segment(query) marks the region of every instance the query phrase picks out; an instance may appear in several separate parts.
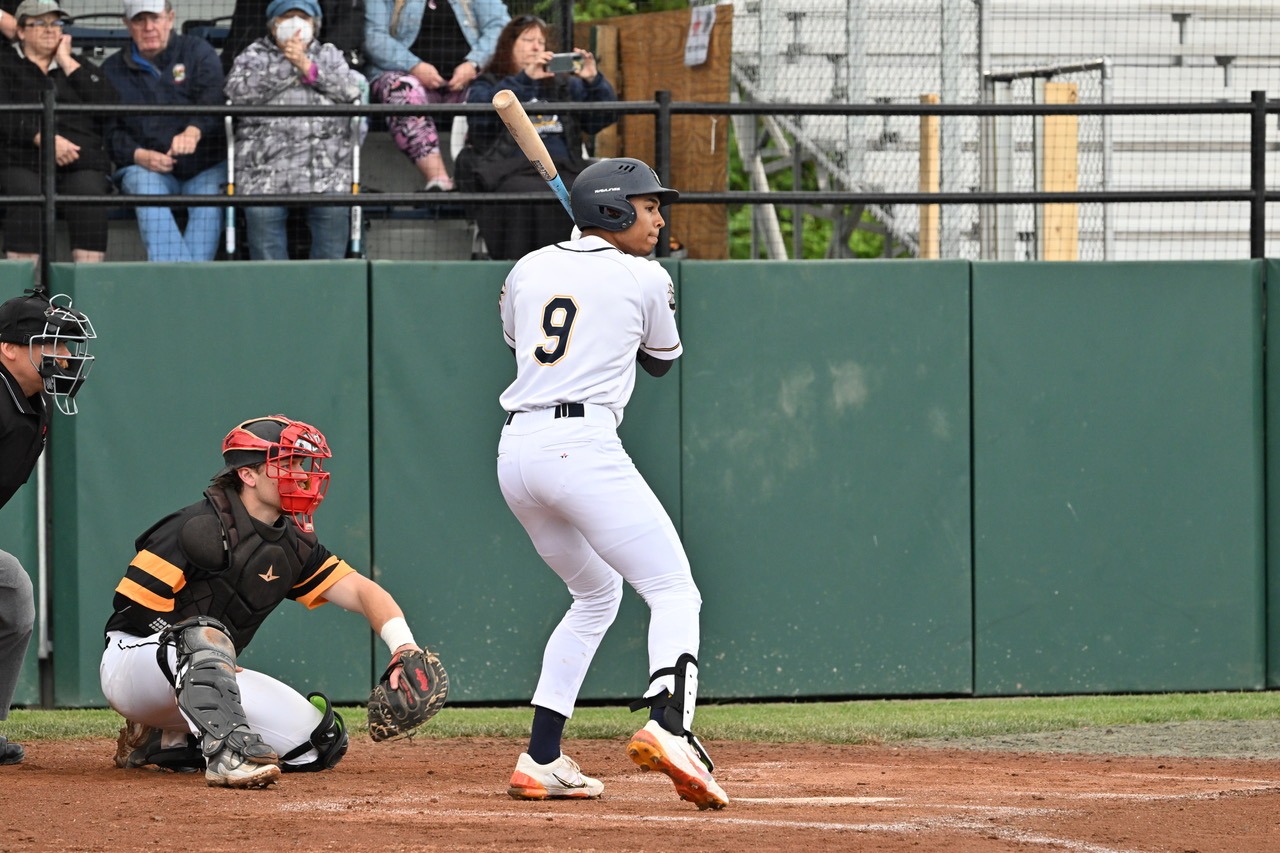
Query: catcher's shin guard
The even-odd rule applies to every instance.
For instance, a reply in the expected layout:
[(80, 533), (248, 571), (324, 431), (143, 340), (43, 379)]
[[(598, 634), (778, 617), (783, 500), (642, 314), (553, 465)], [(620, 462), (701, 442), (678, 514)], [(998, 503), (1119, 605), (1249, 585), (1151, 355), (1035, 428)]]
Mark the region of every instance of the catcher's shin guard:
[(166, 646), (171, 645), (176, 649), (177, 667), (174, 679), (178, 705), (184, 716), (202, 735), (201, 751), (207, 759), (229, 746), (256, 763), (274, 763), (276, 756), (248, 726), (235, 675), (235, 650), (226, 628), (217, 620), (204, 616), (194, 616), (163, 630), (160, 636), (160, 655), (164, 657)]
[(673, 667), (660, 669), (651, 674), (650, 684), (667, 675), (674, 675), (674, 690), (643, 697), (629, 705), (632, 712), (645, 708), (662, 709), (661, 725), (665, 730), (685, 737), (706, 766), (708, 771), (714, 771), (714, 764), (703, 746), (691, 730), (697, 699), (698, 669), (696, 657), (689, 653), (683, 653)]
[[(322, 714), (322, 719), (310, 736), (310, 740), (282, 756), (281, 770), (285, 772), (313, 772), (332, 768), (340, 762), (350, 745), (345, 722), (326, 695), (319, 692), (313, 692), (306, 697)], [(319, 755), (314, 759), (304, 763), (287, 763), (292, 759), (302, 756), (314, 748)]]

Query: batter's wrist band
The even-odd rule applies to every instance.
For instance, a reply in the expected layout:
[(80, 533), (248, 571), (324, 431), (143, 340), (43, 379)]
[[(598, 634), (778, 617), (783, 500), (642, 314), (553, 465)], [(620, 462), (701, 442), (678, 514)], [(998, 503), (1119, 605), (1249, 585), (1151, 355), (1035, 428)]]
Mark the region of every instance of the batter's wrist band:
[(395, 617), (385, 622), (380, 631), (380, 636), (389, 649), (393, 653), (403, 645), (417, 645), (412, 632), (403, 617)]

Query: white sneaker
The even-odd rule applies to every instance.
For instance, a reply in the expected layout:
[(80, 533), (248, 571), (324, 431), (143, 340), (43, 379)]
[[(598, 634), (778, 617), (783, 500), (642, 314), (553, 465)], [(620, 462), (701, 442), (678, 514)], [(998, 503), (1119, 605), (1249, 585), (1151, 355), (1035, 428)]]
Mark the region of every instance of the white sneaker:
[(692, 746), (685, 738), (674, 735), (662, 728), (656, 721), (651, 720), (633, 736), (626, 750), (632, 759), (643, 771), (656, 770), (665, 774), (672, 780), (681, 799), (694, 803), (700, 810), (722, 808), (729, 803), (728, 796), (712, 776)]
[(603, 793), (603, 783), (582, 773), (579, 766), (574, 760), (563, 754), (554, 762), (544, 765), (537, 764), (527, 753), (521, 753), (509, 784), (508, 792), (512, 798), (538, 800), (553, 798), (597, 798)]
[(209, 757), (205, 775), (208, 786), (244, 789), (263, 788), (277, 781), (281, 773), (278, 755), (256, 734), (250, 731), (244, 726), (240, 726), (225, 739), (221, 749)]

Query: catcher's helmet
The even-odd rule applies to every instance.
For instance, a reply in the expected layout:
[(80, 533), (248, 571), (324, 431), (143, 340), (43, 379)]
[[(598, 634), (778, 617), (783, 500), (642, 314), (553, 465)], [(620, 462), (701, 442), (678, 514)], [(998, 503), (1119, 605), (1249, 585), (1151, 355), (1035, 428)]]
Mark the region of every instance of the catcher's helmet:
[(630, 158), (610, 158), (593, 163), (581, 172), (573, 182), (571, 192), (571, 204), (576, 225), (581, 229), (596, 227), (611, 231), (624, 231), (636, 221), (636, 211), (629, 199), (636, 196), (653, 195), (658, 197), (660, 205), (668, 205), (679, 197), (679, 191), (662, 186), (656, 172), (641, 160)]
[(266, 463), (265, 474), (277, 483), (283, 511), (291, 515), (298, 527), (305, 532), (313, 532), (313, 514), (326, 494), (330, 474), (322, 469), (322, 459), (331, 458), (332, 454), (323, 434), (313, 426), (278, 415), (247, 420), (231, 430), (223, 440), (222, 449), (225, 466), (215, 477), (242, 467)]
[(44, 391), (52, 397), (58, 409), (66, 415), (76, 415), (78, 407), (74, 400), (90, 371), (95, 357), (88, 354), (88, 342), (96, 337), (92, 324), (84, 313), (73, 309), (71, 297), (61, 294), (49, 297), (40, 292), (11, 299), (0, 305), (0, 342), (36, 345), (29, 349), (28, 357), (44, 382)]

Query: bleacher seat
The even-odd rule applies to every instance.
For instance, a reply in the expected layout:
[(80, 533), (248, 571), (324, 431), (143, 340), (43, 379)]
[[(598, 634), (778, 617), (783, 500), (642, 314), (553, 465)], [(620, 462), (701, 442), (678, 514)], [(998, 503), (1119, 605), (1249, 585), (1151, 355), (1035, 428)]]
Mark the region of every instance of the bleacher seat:
[(227, 16), (210, 19), (189, 19), (183, 22), (181, 29), (182, 34), (202, 38), (220, 51), (227, 40), (229, 36), (232, 17)]

